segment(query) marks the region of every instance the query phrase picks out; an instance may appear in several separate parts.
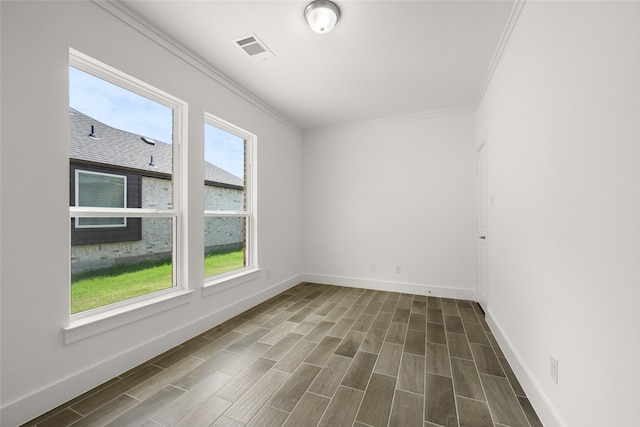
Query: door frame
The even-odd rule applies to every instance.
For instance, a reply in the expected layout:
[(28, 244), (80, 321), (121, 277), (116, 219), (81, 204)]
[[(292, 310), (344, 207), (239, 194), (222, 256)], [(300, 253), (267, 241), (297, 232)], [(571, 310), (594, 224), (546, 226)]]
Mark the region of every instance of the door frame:
[[(488, 166), (489, 162), (488, 151), (488, 135), (486, 132), (484, 137), (476, 144), (474, 155), (475, 213), (475, 221), (474, 244), (476, 265), (475, 284), (475, 298), (485, 312), (487, 312), (489, 291), (489, 278), (488, 269), (489, 251), (488, 224), (489, 202), (490, 200), (488, 182)], [(483, 231), (479, 227), (480, 209), (484, 209), (484, 216), (485, 222)], [(484, 203), (479, 202), (481, 198), (479, 180), (484, 180)], [(484, 168), (479, 168), (480, 156), (484, 156)], [(484, 283), (484, 290), (480, 285), (482, 280)], [(484, 256), (479, 252), (484, 250)], [(482, 261), (484, 266), (479, 266)]]

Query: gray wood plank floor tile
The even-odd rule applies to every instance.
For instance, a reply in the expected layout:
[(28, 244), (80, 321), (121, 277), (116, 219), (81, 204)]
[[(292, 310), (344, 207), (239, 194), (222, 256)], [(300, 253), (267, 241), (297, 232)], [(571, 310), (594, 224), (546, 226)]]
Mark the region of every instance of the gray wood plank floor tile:
[(380, 351), (374, 370), (374, 372), (390, 376), (397, 377), (402, 356), (403, 351), (403, 347), (402, 345), (385, 342)]
[(179, 361), (168, 368), (137, 386), (129, 390), (127, 393), (131, 396), (140, 400), (144, 400), (156, 393), (177, 379), (180, 378), (204, 362), (205, 360), (197, 358), (187, 355), (183, 360)]
[(454, 427), (458, 425), (456, 406), (453, 390), (453, 384), (451, 378), (433, 374), (427, 372), (426, 377), (425, 404), (425, 420), (443, 426), (450, 427)]
[(307, 363), (316, 365), (321, 367), (325, 365), (334, 352), (342, 342), (339, 338), (331, 337), (324, 337), (304, 360)]
[(274, 369), (289, 373), (293, 373), (298, 366), (308, 355), (315, 347), (315, 343), (302, 340), (298, 342), (288, 353), (273, 366)]
[(392, 319), (392, 322), (397, 322), (401, 323), (408, 324), (409, 320), (410, 310), (409, 308), (405, 308), (397, 307), (394, 313), (394, 315)]
[(309, 427), (445, 426), (541, 427), (540, 422), (486, 322), (478, 304), (470, 301), (307, 283), (301, 283), (122, 374), (27, 423), (23, 427), (105, 426), (182, 427), (212, 426), (217, 427)]
[(433, 323), (437, 323), (444, 324), (444, 317), (442, 311), (442, 309), (437, 308), (433, 308), (429, 307), (427, 311), (427, 321)]
[[(372, 314), (363, 313), (358, 316), (352, 328), (353, 331), (367, 332), (371, 326), (376, 316)], [(350, 318), (346, 312), (345, 316)]]
[(425, 331), (426, 329), (426, 316), (427, 315), (414, 313), (412, 312), (410, 315), (409, 324), (408, 329), (411, 330)]
[(405, 344), (405, 338), (407, 334), (407, 324), (395, 322), (391, 322), (389, 326), (387, 334), (385, 338), (385, 342), (388, 342), (398, 344)]
[(451, 371), (448, 348), (446, 345), (427, 343), (426, 362), (426, 371), (432, 373), (445, 376), (451, 376)]
[(265, 406), (258, 412), (247, 426), (248, 427), (280, 427), (285, 421), (289, 415), (289, 413), (273, 408), (269, 406)]
[(377, 354), (362, 352), (358, 352), (346, 373), (340, 385), (360, 390), (365, 390), (374, 367), (377, 358)]
[(288, 374), (275, 370), (271, 370), (254, 384), (252, 388), (247, 392), (225, 412), (226, 416), (240, 422), (248, 423), (253, 417), (257, 413), (288, 378)]
[(344, 338), (349, 331), (355, 323), (355, 319), (342, 318), (336, 322), (336, 324), (326, 335), (339, 338)]
[(414, 297), (413, 304), (412, 302), (411, 312), (417, 314), (426, 315), (426, 308), (427, 306), (426, 301), (421, 301), (417, 299), (419, 298)]
[[(76, 412), (68, 408), (66, 408), (61, 411), (37, 424), (38, 426), (51, 427), (56, 427), (62, 425), (68, 425), (82, 418), (82, 416)], [(135, 401), (136, 405), (139, 401)]]
[(283, 427), (315, 426), (320, 420), (330, 402), (330, 399), (311, 393), (305, 393), (283, 425)]
[(110, 427), (138, 426), (150, 418), (164, 407), (178, 398), (184, 391), (172, 386), (167, 386), (149, 398), (143, 401), (128, 411), (124, 413), (106, 425)]
[(407, 392), (400, 390), (396, 390), (389, 422), (389, 427), (422, 427), (423, 423), (423, 412), (424, 400), (423, 396)]
[(481, 373), (504, 377), (505, 375), (501, 365), (490, 346), (471, 343), (470, 346), (479, 372)]
[(362, 351), (373, 353), (377, 353), (379, 352), (386, 334), (387, 330), (383, 329), (379, 329), (371, 328), (365, 337), (359, 349)]
[(257, 360), (214, 393), (218, 396), (230, 402), (234, 402), (251, 387), (251, 385), (257, 381), (272, 368), (275, 362), (267, 359), (260, 358)]
[(274, 345), (280, 341), (290, 333), (297, 327), (299, 326), (299, 323), (293, 322), (288, 320), (278, 325), (265, 335), (259, 339), (260, 342), (272, 345)]
[(447, 345), (446, 337), (445, 328), (443, 324), (431, 323), (427, 323), (427, 342), (438, 344)]
[(356, 353), (366, 335), (365, 332), (350, 330), (348, 332), (335, 351), (335, 355), (336, 354), (348, 357), (353, 357)]
[(467, 336), (469, 342), (479, 344), (490, 346), (490, 343), (482, 326), (479, 324), (470, 323), (465, 325), (465, 329)]
[(466, 359), (473, 360), (473, 358), (466, 335), (462, 334), (457, 334), (447, 333), (447, 337), (450, 356), (460, 358)]
[(303, 335), (293, 333), (289, 333), (284, 337), (277, 343), (273, 345), (270, 349), (265, 352), (262, 356), (263, 357), (271, 360), (278, 361), (294, 347), (303, 337)]
[[(443, 309), (442, 308), (442, 299), (438, 297), (428, 297), (427, 301), (428, 305), (428, 307), (437, 308)], [(419, 296), (417, 296), (413, 298), (417, 298)]]
[[(235, 420), (232, 419), (225, 416), (221, 416), (209, 427), (244, 427), (244, 424)], [(186, 427), (188, 426), (183, 426)]]
[(420, 394), (424, 394), (425, 356), (408, 353), (403, 353), (398, 376), (398, 383), (397, 387), (400, 389)]
[(217, 371), (212, 374), (204, 378), (192, 388), (152, 417), (152, 420), (164, 426), (174, 426), (184, 418), (191, 412), (208, 400), (210, 397), (233, 377)]
[(443, 314), (445, 315), (454, 316), (459, 316), (458, 306), (457, 305), (456, 300), (443, 298), (441, 301), (442, 305)]
[(80, 401), (70, 408), (82, 415), (86, 415), (90, 413), (124, 393), (136, 385), (161, 372), (161, 368), (154, 366), (146, 366), (144, 369), (137, 371), (136, 374), (130, 375), (125, 378), (118, 381), (96, 393), (91, 395), (85, 399)]
[(230, 407), (232, 403), (214, 395), (197, 407), (179, 422), (175, 427), (204, 427), (209, 426), (214, 422), (221, 417), (225, 410)]
[(382, 329), (386, 329), (388, 328), (394, 313), (380, 311), (376, 316), (376, 317), (371, 327), (374, 328)]
[(424, 356), (426, 353), (425, 344), (426, 340), (425, 333), (421, 331), (411, 330), (411, 329), (407, 331), (405, 344), (404, 349), (405, 352)]
[(517, 396), (526, 396), (526, 394), (522, 388), (507, 360), (499, 356), (498, 359), (516, 395)]
[(153, 362), (154, 365), (164, 368), (168, 368), (175, 364), (184, 360), (188, 356), (213, 343), (213, 340), (200, 336), (185, 343), (182, 347), (160, 359)]
[(222, 352), (215, 355), (205, 362), (201, 364), (172, 383), (175, 387), (185, 390), (189, 390), (201, 381), (202, 379), (214, 374), (226, 364), (231, 362), (236, 357), (234, 354), (226, 352)]
[(459, 307), (459, 312), (462, 319), (463, 323), (478, 323), (479, 325), (479, 321), (474, 309), (470, 307)]
[(493, 423), (489, 409), (486, 403), (480, 401), (468, 399), (457, 395), (456, 400), (460, 417), (459, 422), (460, 427), (493, 427)]
[(382, 427), (387, 426), (388, 422), (395, 388), (396, 378), (374, 373), (367, 388), (360, 407), (356, 419), (361, 422), (374, 427)]
[(446, 332), (457, 333), (465, 333), (465, 332), (461, 318), (457, 316), (453, 316), (445, 315), (445, 326)]
[(481, 401), (485, 401), (485, 397), (477, 370), (474, 362), (466, 359), (451, 358), (451, 364), (455, 389), (457, 395)]
[(412, 304), (413, 299), (413, 295), (409, 294), (401, 294), (398, 303), (397, 308), (399, 308), (410, 309)]
[(487, 397), (487, 401), (495, 422), (504, 424), (515, 427), (526, 427), (529, 425), (521, 406), (512, 390), (510, 385), (508, 379), (480, 373), (480, 377)]
[(303, 362), (272, 397), (268, 404), (273, 407), (287, 412), (291, 412), (305, 392), (317, 376), (321, 369), (320, 367), (304, 363)]
[(307, 341), (318, 342), (335, 326), (335, 322), (321, 321), (303, 338)]
[(517, 396), (518, 400), (524, 412), (527, 419), (532, 427), (543, 427), (542, 423), (535, 412), (528, 398), (520, 396)]
[(341, 356), (334, 355), (322, 369), (314, 381), (309, 388), (309, 391), (327, 397), (332, 397), (340, 384), (352, 361), (352, 359)]
[(364, 392), (357, 390), (341, 386), (339, 387), (319, 423), (317, 427), (348, 427), (352, 426), (355, 418), (364, 396)]
[[(72, 424), (75, 427), (101, 427), (109, 423), (140, 403), (139, 400), (133, 398), (125, 394), (120, 396), (87, 416)], [(49, 424), (52, 426), (68, 425), (68, 423), (58, 421), (56, 424)], [(47, 424), (39, 424), (39, 426), (47, 427)]]

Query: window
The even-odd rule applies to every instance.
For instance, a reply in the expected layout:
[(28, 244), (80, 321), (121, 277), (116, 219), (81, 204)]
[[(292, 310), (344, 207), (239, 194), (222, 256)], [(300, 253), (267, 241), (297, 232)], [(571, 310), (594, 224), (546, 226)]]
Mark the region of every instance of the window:
[[(71, 247), (82, 245), (93, 245), (111, 243), (140, 241), (142, 237), (142, 228), (140, 218), (128, 218), (124, 217), (103, 219), (83, 217), (83, 218), (71, 218)], [(83, 196), (81, 195), (79, 205), (76, 195), (78, 187), (76, 183), (78, 176), (86, 176), (92, 174), (99, 177), (104, 176), (121, 177), (125, 179), (126, 186), (124, 190), (126, 199), (123, 206), (130, 208), (141, 208), (141, 187), (142, 175), (133, 171), (125, 171), (107, 167), (103, 165), (93, 165), (77, 163), (72, 158), (70, 166), (70, 181), (69, 185), (70, 199), (70, 206), (83, 206)], [(117, 224), (105, 224), (104, 221), (111, 221)], [(75, 120), (77, 115), (70, 116), (71, 120)], [(121, 221), (122, 225), (118, 225)]]
[(253, 190), (254, 174), (251, 168), (251, 157), (255, 140), (255, 136), (211, 115), (206, 115), (204, 129), (205, 140), (204, 157), (205, 248), (204, 275), (209, 285), (232, 274), (247, 272), (256, 268), (255, 200)]
[[(76, 201), (75, 206), (82, 207), (94, 207), (127, 208), (126, 199), (127, 180), (125, 176), (80, 170), (75, 170), (75, 195)], [(112, 227), (126, 227), (126, 218), (122, 217), (92, 218), (78, 218), (75, 224), (76, 227), (81, 228), (91, 227), (95, 228)]]
[(71, 312), (75, 317), (106, 311), (149, 298), (184, 289), (183, 270), (178, 249), (182, 240), (181, 191), (181, 165), (182, 125), (185, 103), (138, 80), (75, 51), (71, 51), (69, 73), (70, 182), (71, 252)]

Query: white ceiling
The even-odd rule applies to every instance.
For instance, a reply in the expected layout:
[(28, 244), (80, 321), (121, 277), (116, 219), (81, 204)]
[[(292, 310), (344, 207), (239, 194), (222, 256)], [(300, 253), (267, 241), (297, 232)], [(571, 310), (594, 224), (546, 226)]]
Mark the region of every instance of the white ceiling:
[[(473, 105), (477, 102), (491, 64), (511, 15), (515, 0), (487, 1), (369, 1), (335, 0), (341, 10), (341, 19), (331, 33), (322, 35), (312, 32), (304, 22), (303, 11), (309, 1), (155, 1), (121, 0), (121, 4), (147, 21), (282, 115), (303, 131), (352, 122), (384, 118)], [(276, 56), (265, 61), (257, 61), (238, 48), (232, 41), (254, 32)]]

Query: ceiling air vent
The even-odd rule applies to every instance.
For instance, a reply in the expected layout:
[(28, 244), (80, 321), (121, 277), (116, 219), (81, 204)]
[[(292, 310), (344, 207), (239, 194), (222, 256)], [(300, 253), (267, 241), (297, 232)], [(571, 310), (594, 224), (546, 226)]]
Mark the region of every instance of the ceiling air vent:
[(258, 60), (265, 60), (275, 56), (267, 47), (256, 35), (252, 33), (238, 39), (234, 40), (234, 43), (252, 58)]

